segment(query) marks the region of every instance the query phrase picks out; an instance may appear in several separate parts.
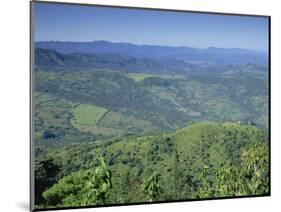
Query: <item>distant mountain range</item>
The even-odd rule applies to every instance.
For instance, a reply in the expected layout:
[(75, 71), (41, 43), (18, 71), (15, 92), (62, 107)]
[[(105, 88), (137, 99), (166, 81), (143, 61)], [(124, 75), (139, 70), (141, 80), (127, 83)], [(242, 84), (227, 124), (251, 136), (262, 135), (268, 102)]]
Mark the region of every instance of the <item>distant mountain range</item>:
[(267, 64), (268, 60), (268, 54), (265, 52), (261, 52), (252, 50), (236, 48), (222, 48), (210, 47), (205, 49), (201, 49), (188, 47), (175, 47), (151, 45), (137, 45), (129, 43), (114, 43), (106, 41), (81, 42), (77, 42), (47, 41), (41, 41), (39, 42), (35, 42), (35, 47), (38, 48), (51, 49), (63, 54), (81, 53), (86, 54), (111, 54), (109, 55), (116, 54), (123, 56), (126, 56), (138, 58), (167, 58), (179, 60), (190, 63), (203, 63), (201, 62), (220, 64), (243, 64), (248, 63), (263, 64)]
[(157, 72), (166, 73), (164, 72), (173, 73), (185, 72), (187, 71), (194, 70), (198, 65), (189, 64), (182, 61), (170, 58), (166, 59), (160, 58), (138, 58), (130, 57), (122, 55), (114, 54), (91, 54), (79, 53), (63, 54), (53, 50), (49, 49), (35, 48), (35, 66), (38, 68), (45, 68), (55, 70), (61, 70), (65, 69), (70, 70), (105, 69), (108, 69), (122, 71), (145, 72)]
[(267, 67), (263, 65), (250, 63), (244, 64), (211, 64), (203, 62), (199, 63), (186, 62), (184, 61), (171, 58), (139, 58), (116, 54), (95, 54), (77, 53), (63, 54), (51, 49), (35, 48), (35, 67), (52, 70), (58, 70), (79, 71), (97, 69), (107, 69), (126, 72), (140, 72), (163, 73), (177, 73), (181, 74), (190, 73), (206, 73), (210, 74), (219, 73), (249, 72), (253, 74), (267, 74)]

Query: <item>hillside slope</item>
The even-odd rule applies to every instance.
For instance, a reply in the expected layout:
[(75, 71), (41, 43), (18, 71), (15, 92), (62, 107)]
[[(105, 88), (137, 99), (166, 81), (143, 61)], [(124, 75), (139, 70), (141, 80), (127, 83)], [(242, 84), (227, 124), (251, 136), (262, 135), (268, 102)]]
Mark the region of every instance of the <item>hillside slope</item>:
[[(267, 191), (262, 188), (268, 189), (268, 155), (268, 136), (266, 132), (252, 126), (229, 123), (220, 124), (213, 122), (206, 121), (197, 123), (173, 132), (154, 135), (121, 138), (117, 140), (106, 141), (81, 145), (67, 145), (61, 148), (48, 149), (36, 149), (40, 154), (36, 159), (36, 179), (40, 181), (37, 185), (48, 185), (37, 189), (38, 197), (45, 191), (37, 204), (43, 207), (54, 207), (79, 206), (83, 205), (84, 191), (83, 186), (87, 181), (89, 173), (98, 166), (97, 158), (103, 157), (107, 163), (108, 167), (112, 174), (112, 188), (106, 198), (106, 204), (145, 202), (147, 199), (141, 189), (142, 181), (156, 172), (160, 174), (159, 181), (162, 191), (157, 197), (156, 201), (161, 201), (187, 199), (202, 197), (212, 197), (213, 192), (201, 196), (203, 183), (201, 178), (204, 167), (208, 167), (208, 174), (203, 178), (214, 185), (220, 183), (216, 177), (218, 170), (227, 170), (232, 167), (242, 172), (245, 161), (243, 154), (252, 147), (259, 146), (263, 147), (259, 160), (259, 164), (264, 172), (260, 173), (263, 186), (244, 194), (241, 190), (235, 192), (231, 195), (252, 195)], [(44, 167), (53, 170), (54, 175), (49, 177), (44, 175)], [(251, 155), (251, 161), (255, 161), (256, 153)], [(217, 197), (231, 194), (216, 193)], [(248, 171), (249, 174), (254, 176), (254, 173)], [(261, 163), (264, 158), (265, 164)], [(242, 180), (245, 176), (240, 176)]]
[[(104, 69), (96, 69), (85, 71), (60, 71), (41, 69), (36, 69), (35, 74), (36, 87), (35, 104), (36, 113), (35, 120), (36, 141), (42, 141), (49, 145), (56, 143), (84, 142), (90, 139), (94, 140), (118, 137), (128, 134), (141, 134), (149, 132), (156, 132), (181, 128), (192, 122), (206, 119), (221, 122), (229, 121), (233, 122), (248, 123), (259, 127), (268, 128), (268, 103), (267, 82), (265, 76), (246, 73), (220, 75), (189, 75), (146, 73), (129, 73)], [(89, 121), (87, 117), (89, 111), (95, 121)]]

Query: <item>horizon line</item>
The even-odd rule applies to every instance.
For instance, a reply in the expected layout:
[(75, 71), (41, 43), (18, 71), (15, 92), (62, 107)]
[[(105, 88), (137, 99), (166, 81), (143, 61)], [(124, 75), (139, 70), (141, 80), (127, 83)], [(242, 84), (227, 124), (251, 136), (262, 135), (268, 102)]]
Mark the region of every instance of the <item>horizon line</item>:
[(195, 49), (206, 50), (211, 48), (226, 49), (234, 49), (247, 50), (259, 52), (265, 53), (268, 52), (268, 49), (255, 49), (239, 47), (227, 47), (209, 46), (204, 48), (200, 47), (186, 46), (182, 45), (178, 46), (169, 45), (153, 44), (143, 44), (127, 42), (118, 41), (100, 40), (91, 40), (85, 41), (87, 40), (82, 41), (64, 40), (41, 40), (37, 41), (33, 41), (36, 43), (37, 42), (60, 42), (79, 43), (87, 43), (102, 42), (106, 42), (116, 44), (129, 44), (139, 46), (155, 46), (162, 47), (181, 48), (191, 48)]

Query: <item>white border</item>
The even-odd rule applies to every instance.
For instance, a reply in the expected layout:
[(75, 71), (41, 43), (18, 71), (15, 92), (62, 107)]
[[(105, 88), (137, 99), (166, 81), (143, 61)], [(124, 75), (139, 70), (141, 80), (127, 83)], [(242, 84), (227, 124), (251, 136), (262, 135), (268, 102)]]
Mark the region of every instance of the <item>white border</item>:
[[(10, 0), (1, 2), (1, 10), (0, 14), (1, 28), (1, 67), (0, 88), (1, 94), (0, 127), (1, 131), (0, 148), (0, 163), (1, 167), (0, 182), (0, 211), (28, 211), (29, 193), (29, 2), (25, 0)], [(272, 29), (272, 35), (271, 40), (272, 46), (272, 52), (271, 56), (272, 64), (271, 69), (272, 83), (272, 144), (272, 197), (226, 200), (217, 200), (198, 202), (172, 203), (152, 205), (130, 206), (74, 210), (77, 211), (121, 211), (128, 212), (133, 210), (139, 212), (144, 210), (154, 212), (159, 210), (166, 211), (214, 211), (218, 212), (223, 211), (233, 212), (242, 211), (278, 211), (281, 207), (281, 168), (280, 164), (281, 154), (280, 118), (281, 102), (280, 94), (281, 66), (280, 60), (281, 50), (281, 17), (279, 1), (272, 0), (184, 0), (102, 0), (67, 0), (67, 2), (89, 3), (115, 5), (158, 8), (194, 10), (217, 12), (243, 13), (250, 14), (271, 15)]]

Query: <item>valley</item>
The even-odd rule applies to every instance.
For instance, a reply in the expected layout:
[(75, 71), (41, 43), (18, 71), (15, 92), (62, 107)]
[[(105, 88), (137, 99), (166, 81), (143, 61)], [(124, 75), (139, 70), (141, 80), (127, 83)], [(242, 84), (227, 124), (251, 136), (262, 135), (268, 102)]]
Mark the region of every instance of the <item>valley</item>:
[[(36, 205), (40, 208), (49, 208), (112, 204), (125, 204), (154, 201), (168, 201), (268, 194), (268, 188), (268, 105), (268, 69), (266, 65), (258, 63), (239, 63), (232, 64), (224, 63), (184, 61), (180, 57), (167, 59), (155, 57), (147, 58), (116, 54), (64, 53), (49, 49), (35, 48), (35, 63), (34, 121)], [(97, 178), (100, 170), (108, 179), (103, 186), (104, 196), (97, 196), (89, 190), (88, 185), (92, 178)], [(156, 191), (147, 191), (149, 183), (157, 183)], [(240, 183), (233, 187), (233, 179), (237, 179)], [(258, 166), (258, 173), (253, 170)]]

